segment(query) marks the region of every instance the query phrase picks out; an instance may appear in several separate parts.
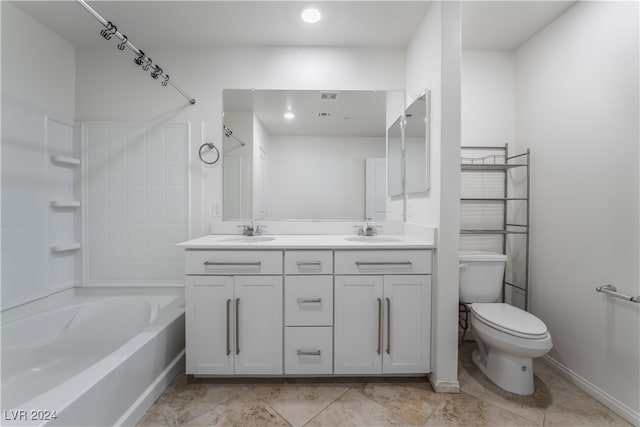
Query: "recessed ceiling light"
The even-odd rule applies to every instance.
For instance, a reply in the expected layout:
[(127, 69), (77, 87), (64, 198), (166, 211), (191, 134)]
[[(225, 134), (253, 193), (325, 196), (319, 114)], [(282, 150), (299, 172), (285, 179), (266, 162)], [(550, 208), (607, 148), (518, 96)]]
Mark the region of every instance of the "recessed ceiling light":
[(289, 111), (288, 111), (284, 113), (284, 118), (288, 120), (294, 119), (295, 115), (293, 112)]
[(304, 22), (312, 24), (313, 23), (317, 23), (322, 18), (322, 14), (318, 8), (314, 6), (307, 6), (303, 8), (301, 13), (301, 17)]

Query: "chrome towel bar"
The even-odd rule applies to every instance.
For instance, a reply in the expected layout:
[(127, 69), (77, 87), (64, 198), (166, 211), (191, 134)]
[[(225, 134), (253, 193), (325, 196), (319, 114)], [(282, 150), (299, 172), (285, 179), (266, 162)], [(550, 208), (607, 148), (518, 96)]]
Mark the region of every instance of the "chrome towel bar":
[(611, 284), (607, 284), (596, 288), (596, 292), (602, 292), (617, 298), (637, 303), (640, 303), (640, 296), (631, 296), (617, 292), (617, 288)]

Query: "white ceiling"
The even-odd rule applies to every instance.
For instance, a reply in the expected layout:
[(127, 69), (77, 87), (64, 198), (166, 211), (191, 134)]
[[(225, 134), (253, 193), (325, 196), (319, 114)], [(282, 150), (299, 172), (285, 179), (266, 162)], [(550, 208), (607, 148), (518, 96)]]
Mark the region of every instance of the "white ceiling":
[[(318, 24), (306, 24), (299, 17), (304, 1), (89, 1), (88, 4), (107, 20), (111, 21), (138, 47), (163, 45), (172, 47), (224, 45), (229, 46), (303, 46), (404, 47), (408, 44), (429, 7), (430, 1), (318, 1), (324, 17)], [(74, 45), (79, 46), (100, 46), (104, 44), (98, 33), (102, 27), (82, 6), (73, 1), (30, 1), (17, 2), (17, 6)]]
[[(331, 46), (403, 48), (409, 44), (430, 5), (431, 1), (315, 1), (321, 8), (324, 18), (316, 25), (305, 24), (299, 18), (299, 12), (305, 1), (237, 1), (90, 1), (90, 5), (107, 20), (111, 20), (137, 46), (143, 49), (155, 46), (179, 47), (190, 46)], [(564, 1), (463, 1), (463, 47), (469, 49), (486, 49), (513, 50), (557, 17), (573, 3)], [(104, 47), (105, 43), (98, 33), (102, 26), (75, 1), (18, 1), (14, 4), (75, 46)]]
[(465, 49), (515, 50), (534, 35), (554, 20), (576, 2), (574, 1), (464, 1), (462, 8), (462, 42)]

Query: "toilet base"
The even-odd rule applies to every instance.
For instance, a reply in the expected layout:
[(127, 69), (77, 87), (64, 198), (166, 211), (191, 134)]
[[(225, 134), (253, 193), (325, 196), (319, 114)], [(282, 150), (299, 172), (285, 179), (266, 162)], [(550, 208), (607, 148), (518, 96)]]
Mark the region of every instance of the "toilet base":
[(474, 364), (493, 382), (499, 387), (514, 394), (523, 395), (531, 395), (534, 391), (534, 386), (532, 360), (531, 358), (522, 358), (502, 353), (493, 349), (487, 352), (484, 345), (479, 343), (479, 349), (472, 352), (472, 359)]

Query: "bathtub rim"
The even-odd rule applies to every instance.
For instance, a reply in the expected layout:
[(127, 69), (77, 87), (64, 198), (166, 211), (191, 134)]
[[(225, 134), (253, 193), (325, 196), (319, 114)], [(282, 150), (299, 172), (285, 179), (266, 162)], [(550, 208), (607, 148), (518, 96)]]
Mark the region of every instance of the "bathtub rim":
[[(127, 342), (97, 362), (52, 388), (13, 408), (1, 408), (5, 410), (51, 409), (61, 413), (95, 385), (115, 370), (130, 356), (140, 349), (185, 313), (184, 304), (184, 288), (155, 288), (147, 287), (125, 288), (106, 288), (76, 289), (63, 291), (48, 305), (37, 304), (37, 308), (21, 306), (3, 313), (3, 323), (7, 317), (10, 322), (18, 321), (43, 312), (77, 304), (77, 299), (81, 298), (86, 302), (112, 297), (131, 297), (142, 298), (152, 296), (172, 296), (171, 300), (160, 308), (155, 318), (142, 331)], [(185, 349), (167, 366), (163, 368), (162, 373), (133, 403), (121, 418), (128, 414), (128, 419), (134, 419), (140, 411), (133, 408), (133, 404), (146, 404), (150, 397), (157, 393), (157, 397), (166, 387), (175, 375), (180, 371)], [(45, 425), (46, 422), (37, 423), (32, 421), (25, 424), (18, 423), (14, 425)], [(154, 391), (154, 387), (160, 390)]]

